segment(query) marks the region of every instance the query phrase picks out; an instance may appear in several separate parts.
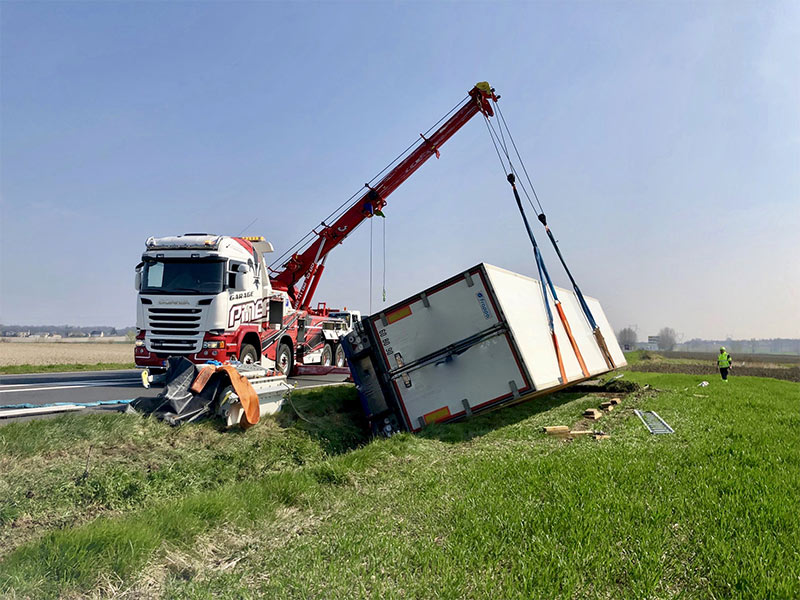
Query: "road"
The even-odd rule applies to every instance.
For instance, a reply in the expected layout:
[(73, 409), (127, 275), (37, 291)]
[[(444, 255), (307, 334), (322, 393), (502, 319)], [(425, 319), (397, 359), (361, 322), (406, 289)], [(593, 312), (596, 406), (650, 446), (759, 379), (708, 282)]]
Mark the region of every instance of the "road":
[[(5, 375), (0, 376), (0, 409), (8, 405), (31, 404), (37, 406), (58, 402), (75, 403), (130, 399), (142, 396), (156, 396), (161, 388), (149, 389), (142, 388), (139, 370), (120, 370), (118, 371), (103, 371), (37, 374)], [(295, 377), (288, 380), (299, 389), (342, 383), (347, 376), (341, 375)], [(13, 419), (0, 419), (1, 424)], [(117, 410), (113, 406), (104, 410)]]

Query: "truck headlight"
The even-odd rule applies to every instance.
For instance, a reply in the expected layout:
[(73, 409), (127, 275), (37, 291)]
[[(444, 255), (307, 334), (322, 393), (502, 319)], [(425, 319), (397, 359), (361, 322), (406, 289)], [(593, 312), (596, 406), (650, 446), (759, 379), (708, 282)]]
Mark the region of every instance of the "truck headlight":
[(225, 349), (225, 341), (203, 341), (203, 349)]
[(136, 339), (138, 340), (135, 340), (135, 346), (137, 347), (141, 347), (145, 346), (145, 341), (140, 339)]

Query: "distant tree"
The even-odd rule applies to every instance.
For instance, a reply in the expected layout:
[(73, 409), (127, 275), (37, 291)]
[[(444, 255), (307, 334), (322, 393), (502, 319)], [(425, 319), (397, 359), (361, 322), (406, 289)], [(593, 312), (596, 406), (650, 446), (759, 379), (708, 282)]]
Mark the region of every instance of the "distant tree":
[(126, 332), (126, 337), (127, 341), (132, 342), (134, 342), (136, 334), (134, 330), (132, 329), (131, 329)]
[(660, 329), (659, 336), (658, 349), (668, 351), (672, 350), (675, 346), (677, 339), (677, 335), (674, 329), (667, 327)]
[(631, 327), (627, 327), (620, 330), (617, 334), (617, 339), (620, 345), (624, 347), (628, 347), (632, 348), (636, 346), (637, 340), (637, 334), (635, 330)]

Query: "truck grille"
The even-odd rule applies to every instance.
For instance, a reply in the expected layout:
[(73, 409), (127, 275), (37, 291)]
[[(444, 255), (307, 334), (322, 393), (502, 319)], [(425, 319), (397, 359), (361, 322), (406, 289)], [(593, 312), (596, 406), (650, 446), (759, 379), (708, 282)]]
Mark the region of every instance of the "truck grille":
[(194, 353), (200, 350), (203, 336), (201, 330), (202, 308), (148, 308), (148, 329), (147, 333), (148, 349), (155, 352), (172, 353)]

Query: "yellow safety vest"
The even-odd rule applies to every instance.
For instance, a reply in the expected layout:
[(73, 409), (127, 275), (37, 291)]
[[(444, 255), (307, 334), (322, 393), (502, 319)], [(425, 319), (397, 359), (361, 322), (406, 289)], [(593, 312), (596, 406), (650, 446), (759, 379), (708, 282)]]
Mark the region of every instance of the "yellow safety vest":
[(726, 352), (722, 353), (718, 356), (718, 364), (719, 368), (729, 368), (731, 363), (730, 359), (730, 355)]

